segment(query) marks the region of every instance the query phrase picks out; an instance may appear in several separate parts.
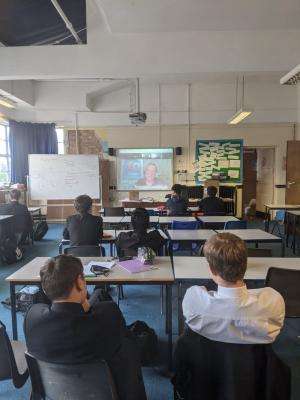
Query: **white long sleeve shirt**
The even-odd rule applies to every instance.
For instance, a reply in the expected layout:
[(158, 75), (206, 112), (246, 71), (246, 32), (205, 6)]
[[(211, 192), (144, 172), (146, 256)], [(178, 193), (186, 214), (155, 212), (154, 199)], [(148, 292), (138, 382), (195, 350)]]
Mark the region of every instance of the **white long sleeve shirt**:
[(187, 290), (183, 300), (183, 312), (186, 322), (190, 329), (209, 339), (228, 343), (257, 344), (271, 343), (275, 340), (283, 325), (285, 313), (285, 305), (282, 296), (276, 291), (270, 287), (249, 290), (244, 286), (237, 288), (230, 288), (219, 286), (217, 291), (207, 291), (205, 287), (193, 286)]

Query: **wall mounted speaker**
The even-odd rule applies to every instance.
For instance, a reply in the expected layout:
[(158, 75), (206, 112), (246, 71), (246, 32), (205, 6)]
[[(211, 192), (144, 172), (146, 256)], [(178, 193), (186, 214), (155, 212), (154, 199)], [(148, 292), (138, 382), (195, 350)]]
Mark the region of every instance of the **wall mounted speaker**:
[(176, 147), (175, 149), (175, 153), (177, 156), (182, 155), (182, 147)]
[(109, 156), (115, 156), (116, 153), (114, 148), (108, 148), (108, 152)]

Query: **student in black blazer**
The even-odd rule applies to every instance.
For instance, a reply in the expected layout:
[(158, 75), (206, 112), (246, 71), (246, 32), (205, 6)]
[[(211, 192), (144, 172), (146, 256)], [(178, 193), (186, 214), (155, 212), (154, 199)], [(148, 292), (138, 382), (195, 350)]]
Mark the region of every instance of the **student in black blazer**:
[(136, 256), (138, 251), (138, 247), (148, 247), (156, 252), (164, 245), (165, 239), (160, 235), (159, 231), (155, 229), (148, 232), (149, 224), (149, 215), (146, 209), (142, 208), (136, 208), (131, 217), (131, 221), (133, 229), (133, 231), (121, 232), (117, 238), (116, 243), (117, 253), (119, 257), (130, 256)]
[(216, 196), (217, 194), (217, 188), (214, 186), (211, 186), (207, 187), (207, 197), (206, 197), (199, 201), (198, 205), (199, 207), (199, 211), (203, 212), (205, 216), (206, 215), (225, 215), (226, 211), (226, 209), (225, 204), (222, 199)]
[(5, 204), (1, 205), (0, 210), (0, 215), (14, 215), (13, 222), (13, 231), (16, 237), (18, 244), (23, 244), (27, 237), (30, 232), (31, 234), (33, 227), (33, 223), (31, 215), (26, 205), (19, 203), (20, 197), (21, 199), (21, 194), (20, 190), (16, 189), (12, 189), (10, 192), (10, 203)]
[(63, 233), (63, 238), (69, 240), (71, 246), (98, 245), (101, 241), (103, 234), (103, 221), (101, 217), (92, 215), (90, 212), (92, 207), (92, 200), (89, 196), (85, 195), (81, 195), (76, 198), (74, 202), (74, 206), (78, 214), (73, 215), (68, 217), (66, 222), (66, 226)]
[(124, 318), (118, 306), (112, 301), (97, 302), (91, 306), (87, 298), (86, 284), (83, 274), (83, 268), (81, 260), (72, 256), (62, 255), (50, 260), (40, 271), (41, 283), (44, 292), (52, 302), (52, 305), (40, 304), (33, 305), (26, 314), (24, 322), (24, 330), (27, 348), (30, 353), (39, 360), (54, 363), (69, 364), (92, 363), (102, 360), (107, 361), (112, 373), (116, 385), (120, 400), (146, 400), (146, 396), (141, 369), (138, 350), (135, 342), (127, 331)]

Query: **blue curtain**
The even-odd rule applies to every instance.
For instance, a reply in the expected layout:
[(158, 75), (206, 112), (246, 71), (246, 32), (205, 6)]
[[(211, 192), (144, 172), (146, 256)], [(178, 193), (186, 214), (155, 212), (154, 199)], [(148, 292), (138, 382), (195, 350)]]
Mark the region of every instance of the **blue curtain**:
[(9, 135), (9, 139), (11, 155), (11, 183), (26, 183), (26, 177), (28, 174), (28, 154), (57, 154), (58, 150), (57, 137), (54, 123), (39, 123), (17, 122), (12, 120), (8, 123), (10, 128)]

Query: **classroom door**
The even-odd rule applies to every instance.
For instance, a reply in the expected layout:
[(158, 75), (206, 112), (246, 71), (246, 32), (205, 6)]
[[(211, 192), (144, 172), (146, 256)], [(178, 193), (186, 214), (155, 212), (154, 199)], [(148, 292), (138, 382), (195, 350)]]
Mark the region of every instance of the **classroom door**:
[(287, 144), (286, 170), (286, 196), (285, 198), (286, 204), (300, 204), (300, 165), (299, 161), (300, 149), (300, 141), (288, 141)]
[(243, 207), (243, 213), (245, 208), (249, 203), (251, 199), (256, 199), (256, 192), (257, 170), (257, 154), (256, 149), (251, 148), (244, 148), (243, 157), (243, 203), (242, 201)]

